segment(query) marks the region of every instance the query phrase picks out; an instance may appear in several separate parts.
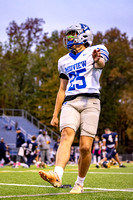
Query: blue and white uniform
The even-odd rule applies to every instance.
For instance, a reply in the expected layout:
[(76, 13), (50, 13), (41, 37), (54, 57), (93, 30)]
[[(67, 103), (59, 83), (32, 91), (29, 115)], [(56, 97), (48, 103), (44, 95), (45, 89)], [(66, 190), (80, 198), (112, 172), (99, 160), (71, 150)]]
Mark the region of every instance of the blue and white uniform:
[(101, 51), (101, 57), (104, 58), (105, 62), (107, 62), (109, 54), (106, 47), (103, 45), (98, 45), (90, 47), (87, 48), (83, 51), (75, 55), (73, 53), (69, 53), (58, 60), (58, 69), (60, 74), (60, 78), (68, 79), (69, 80), (65, 94), (66, 96), (75, 95), (85, 94), (85, 95), (89, 94), (93, 94), (97, 96), (99, 96), (99, 90), (100, 88), (99, 81), (102, 70), (103, 69), (96, 69), (94, 65), (94, 61), (92, 55), (92, 51), (93, 53), (94, 49), (100, 49)]
[(109, 53), (104, 45), (95, 45), (97, 46), (88, 47), (81, 52), (75, 55), (71, 52), (59, 59), (58, 64), (58, 69), (60, 76), (60, 78), (68, 80), (67, 89), (66, 87), (64, 103), (61, 110), (60, 125), (60, 132), (63, 128), (68, 127), (72, 128), (76, 132), (80, 126), (81, 136), (86, 136), (95, 137), (97, 130), (99, 118), (100, 110), (100, 102), (99, 98), (100, 94), (100, 86), (99, 81), (102, 70), (101, 68), (95, 68), (95, 64), (92, 55), (93, 51), (100, 49), (101, 53), (101, 57), (107, 62)]

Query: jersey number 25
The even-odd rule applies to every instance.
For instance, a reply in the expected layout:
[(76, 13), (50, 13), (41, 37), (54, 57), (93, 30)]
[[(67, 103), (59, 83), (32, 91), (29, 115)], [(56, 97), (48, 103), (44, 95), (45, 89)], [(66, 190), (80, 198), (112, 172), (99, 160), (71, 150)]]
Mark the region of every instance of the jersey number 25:
[[(68, 90), (69, 91), (77, 89), (82, 89), (86, 87), (86, 84), (85, 77), (80, 74), (86, 72), (86, 69), (84, 68), (82, 69), (75, 72), (71, 72), (70, 71), (69, 76), (71, 80), (70, 79), (70, 84), (71, 84)], [(78, 82), (78, 81), (82, 81), (80, 85)], [(75, 83), (76, 80), (77, 83)]]

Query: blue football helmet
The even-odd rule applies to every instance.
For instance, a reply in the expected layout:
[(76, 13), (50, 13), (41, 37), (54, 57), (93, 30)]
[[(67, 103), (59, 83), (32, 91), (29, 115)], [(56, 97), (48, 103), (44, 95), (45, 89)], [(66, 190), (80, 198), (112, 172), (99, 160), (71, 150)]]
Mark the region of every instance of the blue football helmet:
[[(68, 29), (67, 29), (65, 38), (63, 38), (64, 46), (68, 48), (70, 50), (71, 50), (73, 45), (86, 44), (87, 46), (91, 46), (93, 41), (93, 34), (89, 27), (87, 25), (79, 23), (80, 24), (70, 26)], [(73, 33), (72, 35), (71, 37), (71, 33)]]

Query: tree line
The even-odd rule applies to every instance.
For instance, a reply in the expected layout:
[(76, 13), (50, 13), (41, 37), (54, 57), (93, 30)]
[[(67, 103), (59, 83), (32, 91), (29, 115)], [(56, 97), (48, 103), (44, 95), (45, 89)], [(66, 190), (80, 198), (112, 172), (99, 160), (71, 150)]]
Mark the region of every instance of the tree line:
[[(56, 30), (52, 32), (50, 37), (45, 30), (45, 20), (38, 18), (28, 18), (27, 20), (19, 25), (14, 21), (10, 23), (6, 30), (8, 40), (4, 44), (0, 42), (0, 108), (8, 108), (25, 109), (37, 118), (43, 123), (50, 127), (50, 123), (54, 108), (56, 96), (59, 85), (59, 76), (57, 67), (59, 58), (69, 52), (63, 45), (63, 38), (65, 34), (64, 30), (60, 31)], [(133, 149), (131, 147), (133, 140), (133, 37), (130, 41), (127, 35), (119, 30), (115, 27), (108, 30), (104, 33), (98, 32), (94, 35), (93, 45), (99, 44), (103, 43), (107, 48), (109, 52), (109, 61), (107, 62), (102, 74), (100, 81), (101, 85), (101, 113), (99, 122), (98, 133), (100, 137), (103, 133), (105, 128), (108, 127), (113, 131), (117, 131), (119, 135), (120, 152), (126, 152), (131, 153)], [(53, 130), (59, 133), (59, 130), (55, 129)]]

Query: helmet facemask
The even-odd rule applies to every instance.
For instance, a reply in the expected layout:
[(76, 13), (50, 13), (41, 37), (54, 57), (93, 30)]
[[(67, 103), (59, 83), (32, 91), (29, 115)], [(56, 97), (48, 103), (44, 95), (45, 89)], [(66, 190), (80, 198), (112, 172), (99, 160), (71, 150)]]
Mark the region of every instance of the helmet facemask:
[(70, 30), (72, 31), (67, 32), (66, 36), (63, 38), (63, 42), (64, 46), (71, 50), (72, 48), (73, 50), (72, 46), (75, 45), (80, 44), (76, 42), (78, 41), (78, 32), (74, 30)]

